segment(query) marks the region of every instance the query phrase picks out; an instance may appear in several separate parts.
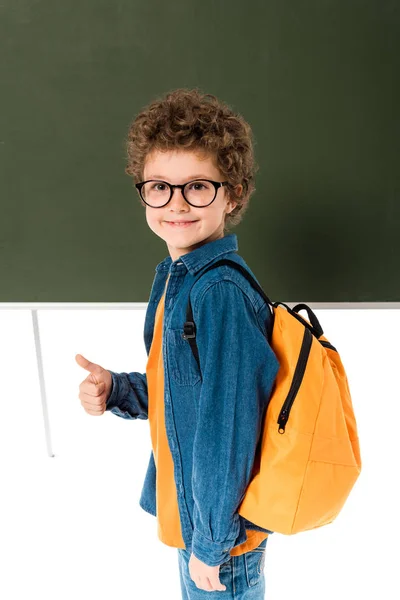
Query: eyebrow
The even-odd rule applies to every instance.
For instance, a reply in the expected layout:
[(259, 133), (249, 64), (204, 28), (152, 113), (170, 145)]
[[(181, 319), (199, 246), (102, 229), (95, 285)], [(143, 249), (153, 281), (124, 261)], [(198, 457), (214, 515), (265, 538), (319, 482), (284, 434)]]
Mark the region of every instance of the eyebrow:
[[(186, 180), (189, 181), (195, 179), (200, 179), (198, 178), (205, 179), (211, 179), (213, 178), (209, 175), (199, 174), (194, 174), (196, 175), (192, 175)], [(152, 174), (148, 176), (149, 179), (156, 178), (156, 179), (167, 180), (162, 176), (154, 174)]]

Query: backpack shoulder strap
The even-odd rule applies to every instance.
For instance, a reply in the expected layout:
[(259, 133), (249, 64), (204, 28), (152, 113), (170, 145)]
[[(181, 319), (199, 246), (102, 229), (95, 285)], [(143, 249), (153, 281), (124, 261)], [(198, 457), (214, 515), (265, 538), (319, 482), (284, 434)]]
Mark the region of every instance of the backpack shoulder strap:
[[(221, 265), (226, 265), (231, 266), (242, 273), (242, 274), (259, 293), (268, 305), (271, 311), (271, 318), (268, 322), (267, 335), (268, 342), (271, 342), (275, 316), (273, 308), (279, 305), (284, 305), (289, 313), (311, 331), (314, 336), (318, 339), (324, 334), (323, 330), (314, 312), (305, 304), (301, 303), (292, 308), (292, 309), (283, 302), (278, 302), (272, 303), (253, 276), (241, 265), (235, 261), (226, 258), (217, 261), (203, 270), (193, 283), (191, 287), (198, 281), (202, 275), (208, 271)], [(197, 345), (195, 340), (196, 330), (190, 297), (190, 287), (188, 298), (186, 313), (186, 320), (184, 324), (182, 337), (189, 341), (194, 356), (201, 372), (199, 356)], [(310, 324), (297, 314), (302, 309), (306, 309), (310, 322)], [(324, 345), (331, 345), (325, 342), (320, 343)]]
[[(217, 261), (203, 270), (193, 283), (192, 286), (208, 271), (222, 265), (226, 265), (231, 266), (242, 273), (254, 288), (258, 291), (270, 308), (271, 314), (271, 318), (268, 323), (269, 327), (267, 333), (269, 341), (271, 339), (274, 322), (274, 312), (272, 307), (274, 306), (270, 299), (268, 298), (258, 283), (250, 273), (243, 266), (232, 260), (228, 259), (222, 259)], [(183, 338), (189, 341), (192, 351), (201, 373), (198, 349), (195, 339), (196, 331), (190, 297), (191, 288), (190, 287), (188, 298), (186, 313), (186, 321), (184, 324), (184, 332), (182, 335)]]

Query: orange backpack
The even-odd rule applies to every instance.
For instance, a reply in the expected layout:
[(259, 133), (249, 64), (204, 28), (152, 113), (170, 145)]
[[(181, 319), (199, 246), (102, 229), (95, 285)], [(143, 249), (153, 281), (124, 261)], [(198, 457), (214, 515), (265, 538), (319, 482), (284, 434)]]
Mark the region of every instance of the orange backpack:
[[(224, 263), (239, 270), (272, 308), (270, 335), (270, 344), (280, 364), (267, 409), (250, 482), (238, 510), (240, 515), (259, 526), (283, 534), (293, 534), (323, 526), (333, 521), (341, 510), (361, 471), (361, 461), (356, 422), (346, 374), (338, 352), (327, 340), (316, 316), (306, 304), (298, 304), (292, 309), (282, 302), (271, 302), (251, 274), (241, 265), (229, 259), (221, 259), (205, 269), (201, 274)], [(195, 328), (189, 293), (183, 337), (188, 340), (200, 368), (198, 352), (195, 340)], [(309, 321), (298, 314), (301, 309), (307, 310)]]

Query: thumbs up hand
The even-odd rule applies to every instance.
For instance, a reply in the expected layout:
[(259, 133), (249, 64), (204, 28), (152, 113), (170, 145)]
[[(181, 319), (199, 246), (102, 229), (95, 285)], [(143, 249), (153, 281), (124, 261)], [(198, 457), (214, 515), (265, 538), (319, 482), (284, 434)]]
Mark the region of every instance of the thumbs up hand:
[(89, 372), (86, 378), (79, 384), (79, 397), (82, 405), (86, 412), (94, 416), (100, 416), (106, 411), (106, 402), (110, 394), (112, 386), (112, 378), (110, 372), (99, 365), (88, 360), (78, 353), (75, 357), (76, 363)]

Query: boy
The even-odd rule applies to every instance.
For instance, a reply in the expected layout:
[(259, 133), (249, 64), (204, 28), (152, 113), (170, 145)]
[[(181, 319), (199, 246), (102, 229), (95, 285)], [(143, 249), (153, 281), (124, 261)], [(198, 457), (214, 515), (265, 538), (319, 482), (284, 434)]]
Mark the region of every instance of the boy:
[[(251, 477), (264, 415), (279, 366), (278, 360), (268, 344), (267, 327), (271, 314), (268, 305), (237, 270), (223, 264), (200, 277), (201, 270), (225, 256), (250, 269), (238, 254), (237, 235), (226, 233), (228, 226), (240, 223), (254, 189), (255, 168), (250, 125), (215, 97), (197, 90), (177, 89), (151, 104), (139, 113), (128, 130), (126, 173), (133, 177), (149, 228), (166, 242), (170, 255), (157, 265), (145, 319), (144, 338), (148, 359), (145, 373), (114, 373), (79, 357), (78, 363), (91, 372), (90, 378), (80, 385), (81, 401), (90, 414), (98, 414), (108, 410), (125, 419), (149, 419), (152, 450), (140, 501), (141, 508), (157, 517), (159, 539), (166, 544), (177, 548), (182, 598), (193, 600), (204, 597), (204, 591), (222, 591), (221, 598), (240, 600), (263, 599), (265, 591), (264, 566), (266, 543), (270, 532), (243, 518), (237, 511)], [(195, 325), (200, 365), (195, 359), (188, 340), (182, 337), (189, 291)]]

